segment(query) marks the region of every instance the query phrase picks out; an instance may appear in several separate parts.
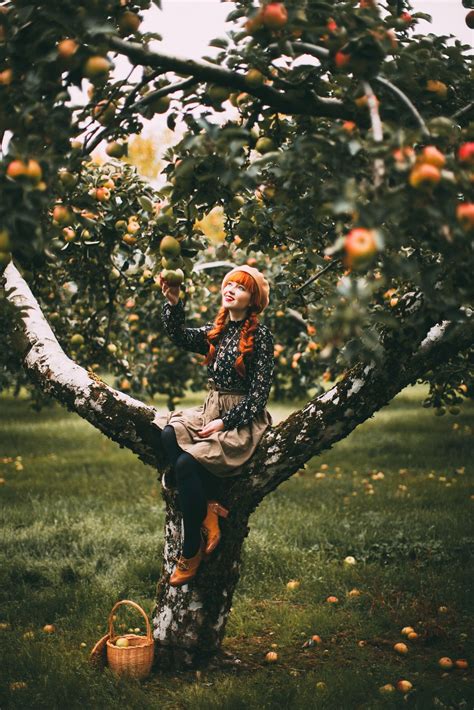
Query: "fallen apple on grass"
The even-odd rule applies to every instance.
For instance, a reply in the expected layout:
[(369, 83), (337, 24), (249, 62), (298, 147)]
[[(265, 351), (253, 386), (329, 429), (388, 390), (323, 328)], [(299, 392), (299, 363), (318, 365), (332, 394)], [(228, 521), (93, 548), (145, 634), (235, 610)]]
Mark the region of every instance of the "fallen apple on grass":
[(398, 690), (405, 693), (411, 690), (413, 687), (412, 683), (410, 681), (402, 679), (397, 682), (396, 686), (397, 690)]
[(395, 651), (401, 655), (406, 655), (408, 652), (408, 648), (406, 644), (402, 643), (396, 643), (393, 647)]
[(386, 684), (380, 687), (379, 688), (379, 692), (384, 695), (389, 694), (395, 692), (396, 688), (391, 684)]
[(444, 670), (451, 670), (454, 666), (454, 664), (451, 658), (447, 657), (441, 657), (438, 661), (438, 666)]

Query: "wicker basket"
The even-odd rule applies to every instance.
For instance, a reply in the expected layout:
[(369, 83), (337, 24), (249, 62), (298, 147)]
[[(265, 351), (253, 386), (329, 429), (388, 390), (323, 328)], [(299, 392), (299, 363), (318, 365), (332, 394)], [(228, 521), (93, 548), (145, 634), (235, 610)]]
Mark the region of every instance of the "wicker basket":
[[(154, 651), (154, 643), (150, 623), (146, 614), (142, 608), (134, 602), (129, 600), (123, 600), (116, 603), (112, 609), (109, 616), (109, 637), (106, 641), (107, 657), (107, 661), (110, 668), (116, 675), (126, 675), (134, 678), (141, 679), (146, 677), (150, 673), (153, 661)], [(120, 636), (128, 639), (130, 645), (127, 647), (118, 647), (113, 644), (117, 637), (113, 628), (113, 617), (114, 613), (119, 606), (127, 604), (132, 606), (142, 614), (146, 621), (147, 633), (146, 637), (133, 634), (120, 634)]]

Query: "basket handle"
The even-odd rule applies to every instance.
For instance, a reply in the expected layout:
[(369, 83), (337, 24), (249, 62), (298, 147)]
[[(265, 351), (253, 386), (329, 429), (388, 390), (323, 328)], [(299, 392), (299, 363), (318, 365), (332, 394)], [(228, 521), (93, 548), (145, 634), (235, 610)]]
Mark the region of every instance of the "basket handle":
[(150, 623), (148, 617), (142, 607), (133, 601), (129, 600), (121, 600), (116, 603), (113, 607), (109, 615), (108, 623), (109, 625), (109, 634), (111, 640), (115, 638), (115, 635), (113, 627), (113, 616), (115, 611), (119, 606), (124, 605), (130, 605), (142, 614), (145, 619), (146, 623), (147, 631), (147, 640), (153, 640)]

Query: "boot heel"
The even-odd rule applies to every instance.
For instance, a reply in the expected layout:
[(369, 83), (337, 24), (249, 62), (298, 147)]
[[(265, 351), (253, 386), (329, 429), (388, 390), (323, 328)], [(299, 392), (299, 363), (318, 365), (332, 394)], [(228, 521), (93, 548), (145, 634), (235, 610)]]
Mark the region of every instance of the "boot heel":
[(209, 504), (209, 506), (213, 512), (220, 516), (220, 517), (227, 518), (229, 514), (229, 511), (220, 504), (216, 502), (213, 502)]

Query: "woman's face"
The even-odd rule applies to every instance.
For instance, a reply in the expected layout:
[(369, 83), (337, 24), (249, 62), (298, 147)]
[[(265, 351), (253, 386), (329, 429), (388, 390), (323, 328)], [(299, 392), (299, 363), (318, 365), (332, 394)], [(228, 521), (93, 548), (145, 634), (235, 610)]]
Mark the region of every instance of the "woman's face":
[(251, 292), (242, 284), (229, 279), (222, 288), (222, 305), (226, 308), (237, 318), (244, 317), (251, 300)]

